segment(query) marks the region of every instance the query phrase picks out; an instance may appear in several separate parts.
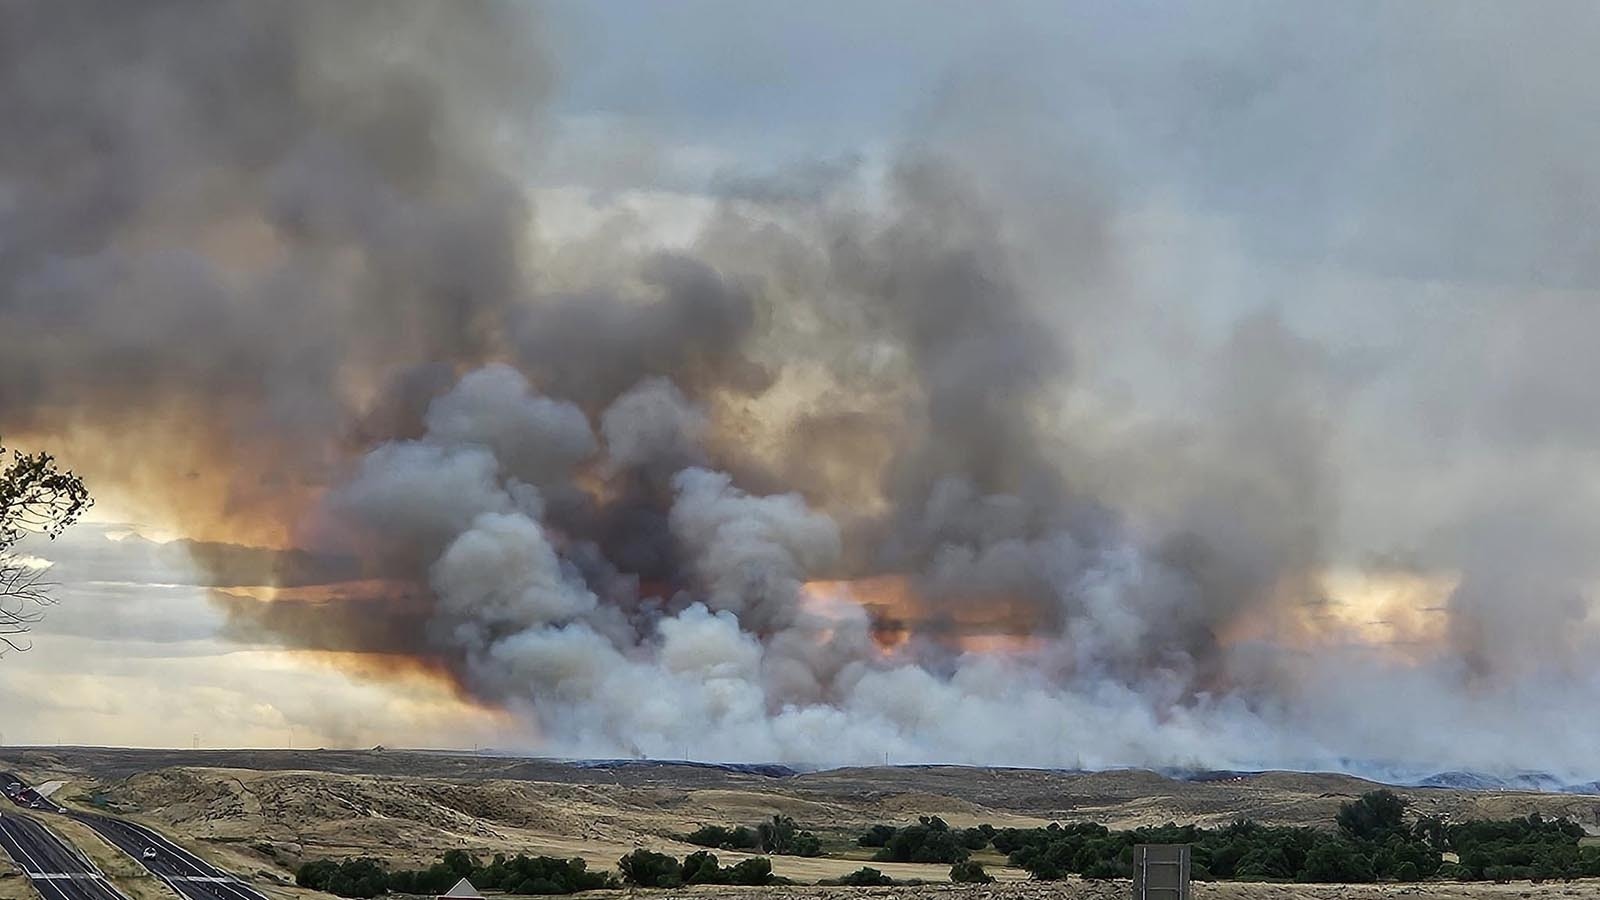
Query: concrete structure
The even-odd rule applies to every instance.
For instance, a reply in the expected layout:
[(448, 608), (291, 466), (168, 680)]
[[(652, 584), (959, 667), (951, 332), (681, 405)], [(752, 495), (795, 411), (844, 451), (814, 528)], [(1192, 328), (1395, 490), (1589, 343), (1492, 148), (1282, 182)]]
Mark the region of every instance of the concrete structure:
[(1137, 845), (1134, 850), (1133, 900), (1190, 900), (1190, 868), (1191, 846), (1186, 844), (1166, 845)]

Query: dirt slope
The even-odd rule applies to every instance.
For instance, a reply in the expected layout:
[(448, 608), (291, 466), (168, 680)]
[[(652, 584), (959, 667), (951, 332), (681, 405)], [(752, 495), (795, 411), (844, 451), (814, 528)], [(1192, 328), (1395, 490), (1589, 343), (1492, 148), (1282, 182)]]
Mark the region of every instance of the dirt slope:
[[(1053, 821), (1091, 820), (1122, 828), (1170, 821), (1218, 824), (1246, 816), (1266, 823), (1330, 827), (1339, 804), (1377, 785), (1338, 774), (1267, 773), (1182, 782), (1144, 771), (1086, 773), (950, 767), (864, 768), (800, 774), (736, 771), (689, 765), (632, 764), (581, 766), (562, 762), (406, 752), (216, 751), (0, 750), (0, 765), (36, 781), (57, 778), (69, 781), (56, 798), (70, 805), (110, 809), (161, 828), (222, 865), (264, 883), (285, 884), (300, 861), (373, 855), (396, 867), (427, 864), (449, 849), (584, 857), (596, 868), (611, 868), (619, 857), (639, 846), (681, 855), (695, 849), (673, 838), (703, 824), (753, 824), (776, 813), (792, 816), (847, 859), (773, 859), (777, 873), (805, 882), (844, 874), (862, 865), (867, 854), (851, 843), (865, 825), (937, 814), (957, 825), (1033, 826)], [(1568, 795), (1401, 789), (1417, 810), (1455, 818), (1566, 815), (1600, 831), (1600, 798)], [(1532, 886), (1427, 886), (1425, 894), (1395, 886), (1325, 888), (1261, 885), (1206, 885), (1196, 897), (1289, 898), (1424, 896), (1518, 897)], [(903, 889), (894, 897), (1003, 898), (1122, 896), (1126, 888), (1074, 883), (1061, 886), (1006, 884), (967, 893), (951, 888)], [(873, 864), (896, 877), (945, 881), (946, 866)], [(1600, 896), (1595, 884), (1533, 887), (1533, 896)], [(993, 858), (990, 871), (1005, 882), (1024, 877)], [(817, 888), (765, 892), (794, 900), (817, 896)], [(20, 895), (0, 875), (0, 900), (22, 900)], [(741, 860), (741, 854), (722, 853), (725, 865)]]

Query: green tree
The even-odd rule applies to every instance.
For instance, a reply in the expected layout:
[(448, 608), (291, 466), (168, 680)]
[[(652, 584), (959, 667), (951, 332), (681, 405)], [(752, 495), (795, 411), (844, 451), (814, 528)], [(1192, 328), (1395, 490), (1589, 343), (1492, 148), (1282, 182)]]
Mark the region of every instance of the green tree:
[(985, 884), (994, 882), (993, 877), (988, 874), (980, 863), (973, 861), (956, 862), (952, 867), (950, 873), (951, 881), (957, 883), (980, 883)]
[(1391, 833), (1404, 830), (1405, 801), (1392, 791), (1385, 789), (1363, 794), (1357, 801), (1342, 804), (1335, 820), (1341, 830), (1351, 837), (1363, 840), (1379, 840)]
[(754, 857), (742, 861), (726, 870), (724, 883), (733, 885), (754, 886), (762, 886), (774, 882), (771, 861), (763, 857)]
[(940, 863), (956, 863), (968, 858), (970, 851), (963, 842), (963, 833), (954, 831), (939, 817), (920, 817), (918, 824), (896, 829), (882, 848), (872, 858), (877, 861)]
[(870, 848), (880, 848), (886, 846), (896, 833), (896, 827), (883, 824), (877, 824), (872, 826), (858, 838), (857, 842), (859, 846)]
[(890, 886), (895, 884), (894, 880), (877, 869), (869, 867), (863, 867), (836, 880), (837, 884), (845, 886)]
[(1126, 877), (1129, 873), (1115, 861), (1110, 859), (1100, 859), (1083, 870), (1083, 878), (1090, 880), (1105, 880)]
[[(50, 454), (13, 452), (8, 463), (0, 463), (0, 651), (28, 647), (22, 637), (41, 616), (43, 608), (53, 602), (49, 592), (50, 585), (42, 581), (44, 571), (13, 551), (19, 541), (31, 534), (53, 539), (90, 509), (92, 501), (82, 480), (70, 471), (61, 471)], [(0, 460), (5, 450), (0, 446)]]
[(810, 832), (801, 830), (791, 817), (775, 814), (770, 821), (760, 824), (756, 831), (759, 847), (763, 852), (779, 855), (814, 857), (821, 855), (820, 839)]
[(1353, 883), (1372, 882), (1374, 878), (1370, 859), (1360, 853), (1356, 846), (1345, 840), (1326, 840), (1315, 845), (1307, 854), (1304, 866), (1297, 879), (1304, 882)]
[(330, 860), (318, 860), (304, 863), (296, 871), (296, 881), (297, 885), (315, 890), (325, 890), (327, 884), (337, 867), (336, 863)]
[(716, 856), (708, 851), (698, 851), (685, 857), (682, 864), (680, 876), (682, 883), (687, 885), (698, 884), (722, 884), (722, 873)]
[(296, 874), (297, 884), (343, 897), (367, 900), (387, 892), (390, 887), (388, 874), (378, 861), (368, 858), (360, 858), (337, 863), (330, 861), (317, 861), (303, 864)]
[(993, 826), (986, 824), (963, 830), (960, 835), (961, 844), (968, 849), (975, 851), (984, 849), (995, 837), (996, 832)]
[(730, 828), (714, 825), (706, 825), (683, 837), (686, 842), (705, 847), (717, 849), (756, 849), (760, 843), (756, 831), (745, 826)]
[(682, 867), (676, 858), (644, 849), (637, 849), (619, 860), (618, 866), (625, 881), (630, 884), (641, 887), (679, 887), (682, 883)]
[(459, 878), (468, 877), (476, 870), (480, 868), (479, 861), (466, 851), (462, 850), (451, 850), (444, 853), (442, 859), (443, 865)]

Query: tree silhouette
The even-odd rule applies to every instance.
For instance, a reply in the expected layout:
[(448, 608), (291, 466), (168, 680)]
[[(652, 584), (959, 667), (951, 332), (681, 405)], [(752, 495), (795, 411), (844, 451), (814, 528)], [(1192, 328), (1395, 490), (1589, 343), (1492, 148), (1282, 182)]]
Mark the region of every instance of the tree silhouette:
[[(0, 654), (8, 649), (25, 650), (28, 645), (22, 637), (41, 616), (43, 608), (53, 602), (49, 592), (52, 585), (42, 579), (48, 569), (13, 549), (27, 535), (41, 535), (53, 540), (93, 505), (82, 479), (71, 472), (59, 470), (53, 457), (46, 453), (26, 454), (15, 450), (8, 461), (0, 465)], [(0, 460), (4, 459), (4, 448), (0, 446)]]

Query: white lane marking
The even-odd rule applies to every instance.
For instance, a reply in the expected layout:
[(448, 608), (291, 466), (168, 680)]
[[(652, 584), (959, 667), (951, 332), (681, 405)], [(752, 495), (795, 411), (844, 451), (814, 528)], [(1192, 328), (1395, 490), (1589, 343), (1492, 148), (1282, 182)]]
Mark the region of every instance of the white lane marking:
[[(55, 882), (59, 880), (79, 880), (93, 882), (113, 900), (129, 900), (118, 888), (105, 879), (103, 874), (76, 845), (66, 841), (41, 822), (34, 821), (30, 823), (41, 831), (47, 841), (52, 841), (59, 847), (69, 851), (69, 856), (73, 856), (88, 864), (91, 873), (38, 873), (39, 880), (48, 883), (60, 893), (63, 900), (71, 900), (65, 889)], [(13, 816), (0, 822), (0, 830), (4, 830), (24, 855), (37, 866), (37, 862), (27, 851), (18, 834), (23, 830), (11, 831), (5, 827), (9, 822), (30, 821)], [(41, 887), (40, 893), (43, 900), (49, 900)], [(64, 877), (51, 877), (58, 874)]]
[[(36, 870), (42, 871), (42, 867), (37, 866), (37, 862), (27, 850), (23, 842), (16, 833), (10, 830), (9, 825), (12, 819), (8, 818), (0, 818), (0, 828), (10, 840), (6, 849), (9, 856), (11, 844), (27, 858), (28, 862), (33, 863)], [(55, 888), (63, 900), (70, 900), (64, 889), (59, 885), (47, 881), (46, 883)], [(42, 899), (49, 900), (41, 886), (40, 892)], [(26, 864), (23, 871), (27, 871)]]
[[(202, 871), (223, 871), (206, 863), (193, 854), (169, 840), (156, 831), (126, 820), (107, 817), (96, 817), (92, 821), (113, 831), (119, 828), (137, 838), (142, 838), (146, 845), (164, 845), (179, 862)], [(137, 861), (181, 897), (189, 897), (179, 886), (180, 881), (200, 881), (217, 884), (225, 891), (229, 890), (244, 900), (269, 900), (264, 895), (244, 886), (236, 879), (228, 877), (206, 876), (178, 876), (157, 872), (140, 856), (135, 856)], [(107, 841), (115, 847), (123, 849), (113, 841)], [(130, 856), (134, 856), (130, 851), (122, 850)]]
[(58, 840), (57, 842), (68, 848), (71, 852), (87, 869), (91, 873), (98, 876), (103, 876), (104, 874), (87, 854), (73, 842), (63, 840), (43, 823), (38, 823), (39, 827)]
[[(191, 852), (169, 840), (159, 832), (141, 825), (123, 820), (115, 820), (137, 835), (144, 837), (166, 847), (188, 865), (201, 871), (210, 871), (221, 872), (222, 870), (206, 862)], [(236, 878), (230, 879), (225, 878), (215, 882), (244, 900), (267, 900), (266, 896)]]

